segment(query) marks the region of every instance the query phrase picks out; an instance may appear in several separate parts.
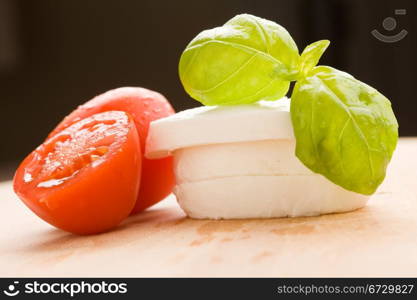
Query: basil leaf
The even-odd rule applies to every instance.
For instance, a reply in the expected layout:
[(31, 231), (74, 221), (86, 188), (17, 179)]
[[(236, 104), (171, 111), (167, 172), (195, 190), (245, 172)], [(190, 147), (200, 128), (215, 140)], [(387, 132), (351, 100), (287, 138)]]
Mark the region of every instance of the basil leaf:
[(309, 168), (313, 171), (321, 174), (336, 184), (348, 190), (364, 194), (373, 194), (385, 177), (386, 169), (397, 143), (398, 135), (398, 124), (391, 107), (390, 101), (376, 90), (348, 74), (326, 66), (320, 66), (314, 68), (307, 76), (296, 83), (292, 96), (291, 105), (291, 115), (296, 141), (296, 156)]
[(316, 66), (319, 60), (325, 51), (328, 47), (330, 43), (330, 41), (326, 40), (320, 40), (309, 45), (305, 48), (301, 55), (301, 63), (300, 67), (302, 76), (306, 76), (310, 71), (312, 69)]
[(201, 32), (188, 45), (181, 56), (179, 66), (179, 73), (182, 84), (191, 97), (206, 105), (216, 105), (221, 104), (226, 105), (251, 103), (260, 100), (275, 100), (285, 96), (289, 88), (289, 82), (297, 77), (299, 70), (300, 58), (297, 46), (287, 31), (281, 26), (271, 21), (247, 14), (241, 14), (231, 19), (223, 26)]

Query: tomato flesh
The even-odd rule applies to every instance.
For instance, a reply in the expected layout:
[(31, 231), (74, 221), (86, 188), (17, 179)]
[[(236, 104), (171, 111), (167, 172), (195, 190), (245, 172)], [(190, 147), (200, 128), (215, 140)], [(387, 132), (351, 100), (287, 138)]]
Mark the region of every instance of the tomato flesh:
[(134, 87), (124, 87), (111, 90), (98, 96), (80, 106), (70, 114), (50, 133), (49, 137), (53, 136), (77, 121), (97, 113), (111, 110), (124, 111), (131, 115), (138, 131), (142, 152), (142, 174), (140, 188), (137, 201), (131, 213), (136, 213), (142, 211), (147, 208), (160, 201), (170, 194), (175, 184), (175, 179), (172, 166), (173, 162), (171, 157), (155, 160), (149, 160), (144, 157), (145, 146), (150, 122), (154, 120), (168, 116), (175, 113), (175, 112), (165, 97), (159, 93), (144, 88)]
[(111, 111), (93, 115), (73, 124), (47, 140), (30, 154), (22, 163), (16, 172), (14, 180), (14, 187), (15, 191), (25, 204), (40, 217), (54, 226), (73, 233), (82, 234), (97, 233), (111, 229), (127, 217), (135, 205), (140, 181), (141, 159), (140, 143), (134, 122), (128, 114), (120, 111)]

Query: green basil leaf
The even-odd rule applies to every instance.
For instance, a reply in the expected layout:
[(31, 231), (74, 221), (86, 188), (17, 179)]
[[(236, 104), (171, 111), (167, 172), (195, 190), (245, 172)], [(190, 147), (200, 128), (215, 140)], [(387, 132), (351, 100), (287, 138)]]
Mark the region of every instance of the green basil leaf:
[(301, 67), (300, 65), (301, 73), (304, 77), (305, 76), (318, 64), (319, 60), (325, 51), (328, 47), (330, 43), (330, 41), (326, 40), (320, 40), (309, 45), (305, 48), (301, 55)]
[(292, 96), (291, 105), (291, 115), (296, 141), (296, 156), (309, 168), (313, 171), (321, 174), (336, 184), (348, 190), (364, 194), (373, 194), (385, 177), (386, 169), (397, 143), (398, 135), (398, 124), (391, 107), (390, 101), (376, 90), (348, 74), (326, 66), (320, 66), (314, 68), (307, 76), (296, 83)]
[(201, 32), (188, 45), (181, 56), (179, 66), (179, 73), (182, 84), (191, 97), (206, 105), (226, 105), (251, 103), (260, 100), (275, 100), (285, 96), (289, 88), (290, 81), (296, 79), (299, 72), (300, 58), (297, 46), (287, 31), (281, 26), (271, 21), (247, 14), (241, 14), (231, 19), (223, 26)]

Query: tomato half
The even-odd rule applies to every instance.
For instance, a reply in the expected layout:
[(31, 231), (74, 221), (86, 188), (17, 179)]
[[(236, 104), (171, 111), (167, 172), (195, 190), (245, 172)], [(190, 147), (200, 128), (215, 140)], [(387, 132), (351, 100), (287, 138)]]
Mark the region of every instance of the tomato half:
[(80, 106), (70, 114), (50, 133), (49, 137), (54, 135), (79, 120), (97, 113), (111, 110), (124, 111), (130, 114), (134, 120), (139, 135), (142, 152), (142, 177), (137, 201), (132, 213), (137, 213), (160, 201), (170, 194), (175, 184), (175, 178), (173, 173), (172, 158), (170, 157), (157, 160), (149, 160), (144, 157), (145, 146), (150, 122), (170, 115), (175, 113), (172, 107), (164, 96), (159, 93), (144, 88), (134, 87), (124, 87), (111, 90), (98, 96)]
[(140, 143), (134, 123), (131, 117), (124, 112), (116, 111), (110, 111), (91, 116), (73, 124), (55, 135), (46, 141), (25, 158), (17, 170), (14, 179), (14, 191), (31, 210), (45, 221), (61, 229), (78, 234), (91, 234), (108, 230), (115, 226), (129, 215), (136, 202), (140, 179), (141, 161)]

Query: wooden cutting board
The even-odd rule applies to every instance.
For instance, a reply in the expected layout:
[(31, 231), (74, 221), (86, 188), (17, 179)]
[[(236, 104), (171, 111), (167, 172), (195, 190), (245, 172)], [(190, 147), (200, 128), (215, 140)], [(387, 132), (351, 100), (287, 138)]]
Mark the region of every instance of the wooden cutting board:
[(408, 138), (400, 141), (384, 183), (370, 201), (368, 207), (349, 213), (328, 215), (317, 217), (262, 220), (214, 221), (204, 220), (192, 220), (185, 217), (172, 196), (148, 211), (130, 218), (115, 230), (108, 233), (91, 236), (76, 236), (53, 228), (36, 217), (19, 201), (12, 191), (11, 182), (0, 183), (0, 207), (2, 223), (0, 230), (0, 276), (199, 276), (356, 276), (417, 276), (417, 139)]

